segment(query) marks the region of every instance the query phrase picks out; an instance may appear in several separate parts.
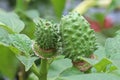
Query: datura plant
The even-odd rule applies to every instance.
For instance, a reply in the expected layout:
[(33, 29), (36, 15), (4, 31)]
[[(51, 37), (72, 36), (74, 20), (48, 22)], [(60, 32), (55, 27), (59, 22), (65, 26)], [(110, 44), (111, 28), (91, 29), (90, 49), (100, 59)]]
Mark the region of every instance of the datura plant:
[[(96, 49), (96, 41), (95, 34), (93, 30), (94, 29), (91, 29), (89, 24), (79, 13), (75, 12), (72, 12), (67, 15), (62, 17), (61, 21), (60, 21), (59, 25), (43, 19), (38, 19), (40, 20), (36, 21), (36, 29), (35, 33), (36, 39), (34, 44), (33, 45), (33, 49), (36, 55), (38, 55), (41, 59), (41, 66), (44, 65), (43, 67), (45, 67), (45, 63), (48, 63), (47, 60), (52, 58), (56, 56), (58, 52), (59, 47), (61, 47), (63, 51), (61, 51), (66, 58), (70, 58), (73, 62), (77, 61), (79, 57), (85, 57), (89, 58), (93, 53)], [(61, 41), (61, 45), (62, 46), (58, 45)], [(88, 65), (87, 65), (87, 67), (91, 67)], [(81, 68), (80, 70), (82, 71), (83, 69)], [(89, 69), (87, 68), (87, 69), (85, 71)], [(42, 76), (44, 76), (43, 74)], [(75, 64), (76, 66), (76, 63)], [(77, 66), (78, 68), (78, 65)], [(46, 73), (47, 75), (47, 72)]]
[[(55, 21), (39, 18), (39, 15), (36, 14), (36, 11), (32, 10), (28, 11), (24, 10), (22, 12), (17, 11), (19, 15), (19, 17), (16, 13), (12, 12), (4, 12), (0, 10), (0, 46), (1, 50), (0, 51), (2, 55), (2, 57), (0, 54), (0, 62), (2, 62), (2, 64), (0, 64), (0, 75), (5, 72), (5, 73), (9, 73), (4, 75), (5, 79), (8, 74), (14, 73), (14, 72), (11, 65), (16, 66), (15, 65), (11, 63), (15, 61), (14, 60), (13, 57), (4, 61), (4, 57), (16, 56), (19, 61), (21, 62), (20, 66), (19, 70), (15, 70), (19, 72), (16, 72), (16, 73), (19, 80), (99, 80), (120, 80), (120, 61), (119, 63), (120, 57), (120, 31), (117, 32), (117, 36), (106, 39), (107, 37), (103, 36), (103, 34), (99, 33), (95, 34), (94, 30), (90, 28), (90, 24), (87, 21), (81, 14), (82, 14), (91, 6), (95, 5), (99, 0), (84, 0), (84, 2), (79, 6), (71, 12), (66, 15), (62, 16), (62, 17), (58, 23), (53, 22)], [(57, 4), (60, 4), (58, 8), (55, 8), (56, 12), (59, 16), (62, 12), (62, 7), (66, 0), (51, 0), (53, 4), (53, 6), (57, 6)], [(33, 29), (35, 29), (34, 35), (34, 39), (32, 40), (27, 36), (32, 34)], [(95, 42), (99, 39), (105, 43), (104, 45), (101, 44), (98, 46), (97, 42)], [(23, 64), (25, 68), (25, 71), (29, 71), (27, 75), (24, 76), (24, 69), (22, 65), (21, 64)], [(16, 0), (19, 5), (23, 3), (24, 0)], [(103, 19), (103, 15), (99, 14), (94, 16), (99, 16), (100, 19)], [(10, 55), (11, 51), (10, 53), (9, 50), (14, 51), (15, 55)], [(7, 70), (3, 71), (4, 70), (1, 70), (5, 64)], [(25, 25), (23, 21), (25, 21), (27, 27), (24, 32)], [(3, 46), (7, 48), (9, 48), (8, 51), (6, 51), (6, 50)], [(116, 0), (111, 1), (113, 2), (111, 3), (116, 3)], [(2, 53), (8, 52), (9, 52), (9, 53), (5, 54)], [(8, 61), (11, 59), (12, 62), (9, 62)], [(15, 80), (13, 78), (9, 80)], [(9, 63), (10, 65), (6, 66)], [(8, 66), (10, 69), (7, 69)], [(31, 0), (27, 0), (25, 1), (29, 1)], [(26, 33), (30, 32), (30, 34)], [(96, 37), (98, 38), (96, 41)], [(6, 61), (8, 62), (6, 63), (4, 62)], [(6, 71), (8, 70), (11, 72)], [(56, 1), (58, 2), (53, 2)], [(27, 34), (22, 34), (25, 33)], [(103, 38), (105, 39), (100, 39)]]
[[(71, 12), (67, 15), (62, 17), (60, 21), (60, 23), (54, 23), (51, 21), (50, 21), (44, 19), (38, 18), (34, 20), (35, 24), (35, 40), (32, 40), (24, 34), (20, 34), (21, 31), (23, 30), (24, 26), (23, 22), (17, 17), (17, 15), (13, 14), (11, 15), (11, 13), (9, 14), (6, 13), (5, 16), (1, 15), (3, 16), (0, 18), (1, 22), (0, 25), (3, 26), (1, 27), (6, 29), (4, 30), (2, 29), (0, 27), (1, 32), (7, 34), (3, 36), (1, 35), (0, 34), (0, 38), (4, 38), (0, 43), (2, 43), (16, 53), (17, 58), (25, 65), (25, 70), (28, 71), (29, 69), (37, 76), (39, 80), (47, 80), (49, 75), (48, 70), (54, 61), (58, 59), (58, 55), (59, 57), (61, 53), (62, 57), (63, 55), (62, 59), (65, 59), (62, 62), (67, 61), (67, 62), (60, 67), (61, 62), (55, 62), (57, 63), (57, 65), (55, 64), (53, 65), (62, 68), (60, 71), (59, 69), (58, 72), (59, 73), (63, 74), (61, 72), (62, 69), (63, 70), (63, 68), (68, 66), (70, 68), (67, 70), (71, 69), (70, 66), (78, 64), (75, 62), (80, 61), (81, 61), (80, 57), (85, 58), (90, 58), (90, 57), (96, 49), (97, 47), (95, 33), (90, 27), (89, 23), (85, 20), (85, 18), (78, 13), (76, 12)], [(10, 22), (12, 23), (7, 24), (1, 18), (3, 17), (6, 17), (6, 15), (11, 16), (13, 20), (17, 21), (15, 22)], [(86, 71), (90, 67), (88, 63), (84, 65), (83, 66), (80, 70), (82, 71)], [(41, 62), (40, 65), (40, 69), (38, 69), (39, 67), (35, 64), (35, 60), (37, 60), (39, 58)], [(57, 78), (53, 78), (49, 80), (63, 80), (65, 79)], [(56, 72), (51, 72), (54, 74), (53, 76), (57, 74)], [(87, 65), (88, 66), (86, 70), (83, 70), (84, 67), (85, 69)], [(11, 20), (11, 18), (9, 19), (8, 17), (5, 19), (10, 20)], [(82, 67), (78, 65), (77, 65), (77, 67)], [(16, 25), (14, 27), (13, 23)], [(11, 40), (8, 42), (9, 38)], [(73, 64), (71, 64), (71, 62), (72, 60)], [(13, 15), (15, 15), (15, 17), (13, 17)], [(6, 30), (9, 30), (7, 31), (9, 32), (5, 31)], [(53, 70), (57, 70), (58, 69), (55, 69)], [(64, 80), (69, 80), (67, 79), (66, 79)], [(59, 77), (58, 75), (56, 76)], [(16, 27), (17, 25), (17, 29)], [(69, 66), (68, 64), (69, 62)]]

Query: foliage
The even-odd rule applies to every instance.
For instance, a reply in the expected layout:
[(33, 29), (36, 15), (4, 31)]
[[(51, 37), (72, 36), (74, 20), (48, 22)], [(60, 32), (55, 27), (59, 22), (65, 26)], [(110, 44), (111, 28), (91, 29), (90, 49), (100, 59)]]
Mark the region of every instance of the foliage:
[[(33, 39), (34, 35), (35, 27), (33, 27), (37, 25), (32, 21), (39, 18), (39, 13), (35, 10), (31, 10), (25, 11), (26, 7), (22, 6), (23, 2), (18, 2), (23, 0), (18, 0), (17, 5), (16, 10), (15, 8), (16, 13), (14, 12), (8, 12), (0, 11), (0, 51), (1, 49), (0, 57), (1, 61), (0, 62), (0, 72), (12, 80), (13, 80), (17, 72), (18, 73), (17, 69), (19, 65), (18, 60), (24, 65), (25, 69), (25, 71), (29, 71), (28, 77), (27, 78), (21, 77), (27, 80), (77, 80), (81, 79), (82, 80), (119, 80), (120, 78), (120, 66), (119, 62), (120, 58), (120, 31), (118, 31), (116, 35), (113, 37), (109, 38), (104, 35), (101, 35), (101, 33), (96, 33), (96, 36), (92, 29), (90, 29), (89, 23), (81, 16), (74, 12), (75, 14), (68, 16), (64, 19), (62, 18), (60, 22), (61, 23), (57, 23), (57, 27), (60, 27), (62, 23), (62, 28), (58, 28), (56, 29), (60, 29), (59, 34), (56, 34), (55, 30), (49, 29), (52, 23), (49, 24), (45, 23), (44, 25), (40, 25), (38, 26), (43, 28), (39, 30), (43, 33), (39, 32), (35, 37), (39, 37), (40, 38), (36, 41), (39, 41), (39, 39), (44, 39), (37, 45), (42, 45), (40, 44), (44, 42), (45, 43), (41, 46), (50, 46), (50, 49), (52, 44), (52, 48), (57, 48), (55, 42), (60, 41), (60, 52), (62, 53), (64, 49), (65, 46), (71, 49), (65, 50), (69, 52), (70, 53), (66, 53), (70, 56), (74, 56), (77, 57), (76, 63), (74, 63), (72, 58), (67, 58), (63, 55), (59, 54), (52, 57), (46, 58), (43, 55), (41, 58), (41, 54), (49, 54), (53, 53), (53, 51), (49, 51), (48, 47), (43, 50), (39, 48), (38, 49), (39, 54), (40, 52), (40, 56), (36, 55), (36, 51), (34, 48), (34, 44), (36, 40)], [(66, 0), (59, 1), (57, 0), (51, 0), (52, 3), (54, 7), (57, 16), (60, 20), (65, 4)], [(105, 16), (101, 14), (96, 14), (93, 16), (97, 16), (94, 19), (98, 20), (101, 24), (104, 22)], [(95, 41), (95, 35), (98, 39), (97, 38), (98, 43), (97, 50), (93, 49), (95, 50), (89, 51), (89, 49), (94, 46), (90, 46), (97, 43)], [(89, 55), (90, 53), (89, 57), (85, 55), (85, 56), (78, 54), (82, 49), (86, 50), (83, 52), (83, 55), (86, 51)], [(36, 63), (37, 60), (42, 62), (38, 65)], [(54, 41), (54, 38), (61, 39), (56, 41)], [(89, 67), (85, 70), (81, 70), (81, 68), (86, 69), (84, 68)], [(92, 33), (94, 36), (90, 37)], [(68, 43), (66, 46), (64, 42)], [(48, 43), (51, 41), (50, 45)], [(77, 39), (77, 41), (75, 40), (73, 39)], [(77, 63), (77, 67), (75, 66)], [(54, 52), (57, 53), (57, 51)], [(29, 3), (28, 1), (27, 4)], [(75, 27), (77, 26), (78, 28)], [(67, 33), (67, 38), (66, 36)]]
[(17, 33), (21, 32), (24, 28), (24, 24), (15, 13), (12, 12), (8, 13), (4, 12), (0, 12), (0, 26), (4, 28), (5, 29), (6, 29), (11, 33)]

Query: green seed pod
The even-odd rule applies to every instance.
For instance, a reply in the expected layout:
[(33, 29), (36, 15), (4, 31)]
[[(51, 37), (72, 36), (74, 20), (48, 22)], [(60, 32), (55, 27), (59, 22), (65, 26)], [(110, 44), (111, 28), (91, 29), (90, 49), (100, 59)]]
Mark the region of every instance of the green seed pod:
[(42, 57), (45, 58), (50, 58), (56, 55), (58, 40), (59, 35), (58, 37), (59, 30), (58, 32), (58, 26), (57, 25), (52, 23), (52, 22), (45, 20), (41, 19), (40, 18), (38, 22), (36, 22), (36, 32), (35, 30), (36, 43), (34, 44), (34, 48), (37, 54)]
[(97, 44), (96, 46), (96, 41), (95, 34), (93, 29), (91, 29), (89, 24), (85, 19), (85, 18), (78, 13), (76, 12), (72, 12), (67, 15), (62, 17), (60, 25), (62, 38), (63, 47), (63, 51), (66, 56), (67, 57), (73, 60), (78, 60), (76, 59), (80, 56), (85, 57), (90, 57), (90, 56), (96, 48)]

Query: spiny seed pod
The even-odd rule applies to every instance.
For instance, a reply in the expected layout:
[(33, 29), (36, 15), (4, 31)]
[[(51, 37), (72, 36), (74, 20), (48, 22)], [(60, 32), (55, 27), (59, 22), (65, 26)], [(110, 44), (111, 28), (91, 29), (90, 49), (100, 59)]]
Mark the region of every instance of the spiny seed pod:
[(87, 57), (89, 57), (93, 52), (96, 48), (96, 41), (95, 34), (93, 29), (91, 29), (89, 24), (85, 19), (85, 18), (78, 13), (76, 12), (72, 12), (67, 15), (62, 17), (60, 25), (62, 37), (63, 49), (63, 51), (66, 56), (67, 57), (73, 59), (71, 60), (76, 60), (78, 56)]
[(56, 55), (58, 40), (59, 35), (58, 37), (58, 35), (59, 33), (57, 25), (52, 23), (52, 22), (45, 20), (41, 19), (40, 18), (38, 22), (36, 22), (36, 32), (35, 30), (36, 43), (34, 45), (34, 49), (36, 52), (34, 53), (38, 53), (36, 54), (43, 58), (50, 58)]

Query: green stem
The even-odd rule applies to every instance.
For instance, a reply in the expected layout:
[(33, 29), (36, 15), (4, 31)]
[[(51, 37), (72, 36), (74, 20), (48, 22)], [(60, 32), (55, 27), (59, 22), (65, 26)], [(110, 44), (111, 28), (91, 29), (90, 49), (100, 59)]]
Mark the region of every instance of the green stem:
[(47, 66), (48, 60), (46, 59), (41, 59), (40, 72), (39, 80), (47, 80), (48, 67)]
[(34, 63), (32, 67), (31, 66), (31, 71), (39, 78), (40, 75), (36, 65)]
[(23, 11), (27, 9), (28, 7), (28, 5), (30, 1), (24, 0), (16, 0), (16, 4), (15, 11), (19, 11), (17, 12), (22, 11)]

